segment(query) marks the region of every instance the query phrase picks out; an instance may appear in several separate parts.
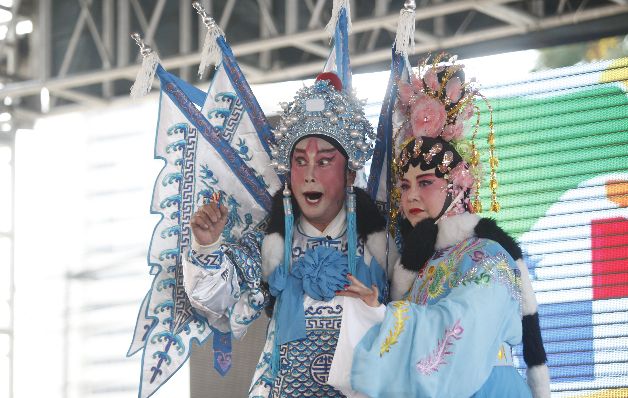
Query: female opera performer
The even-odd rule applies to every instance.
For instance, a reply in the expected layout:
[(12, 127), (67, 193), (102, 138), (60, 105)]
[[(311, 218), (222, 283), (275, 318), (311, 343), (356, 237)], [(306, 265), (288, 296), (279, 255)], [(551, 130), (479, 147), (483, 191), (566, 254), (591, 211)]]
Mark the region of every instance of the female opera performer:
[[(399, 222), (403, 254), (394, 269), (391, 291), (393, 301), (386, 306), (379, 304), (375, 287), (366, 287), (350, 275), (351, 286), (340, 294), (363, 299), (352, 301), (355, 308), (344, 313), (354, 316), (344, 319), (328, 382), (349, 396), (390, 397), (532, 397), (531, 390), (513, 365), (512, 347), (522, 341), (522, 307), (532, 293), (528, 275), (524, 275), (523, 298), (522, 293), (522, 273), (528, 271), (514, 260), (522, 257), (516, 242), (490, 219), (482, 219), (477, 215), (479, 202), (476, 192), (481, 178), (479, 155), (474, 139), (479, 125), (479, 112), (474, 100), (479, 94), (472, 84), (465, 83), (462, 65), (454, 63), (442, 64), (438, 58), (430, 65), (424, 62), (418, 75), (413, 75), (408, 84), (400, 83), (398, 109), (403, 116), (393, 140), (399, 143), (392, 168), (396, 180), (396, 191), (391, 196), (391, 218)], [(497, 210), (493, 127), (491, 118), (487, 152), (490, 166), (490, 184), (493, 210)], [(472, 140), (464, 139), (463, 122), (478, 114)], [(536, 339), (545, 360), (539, 331)]]

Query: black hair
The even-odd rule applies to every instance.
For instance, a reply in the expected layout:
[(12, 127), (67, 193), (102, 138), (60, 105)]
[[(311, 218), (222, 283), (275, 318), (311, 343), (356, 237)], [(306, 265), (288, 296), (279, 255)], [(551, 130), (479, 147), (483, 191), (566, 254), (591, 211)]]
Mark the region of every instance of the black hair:
[[(419, 156), (413, 156), (417, 142), (415, 138), (407, 144), (402, 150), (402, 154), (407, 154), (409, 160), (401, 169), (402, 173), (406, 173), (411, 165), (414, 167), (420, 166), (420, 169), (424, 171), (436, 168), (435, 169), (435, 176), (442, 179), (446, 173), (441, 172), (437, 166), (442, 163), (444, 155), (449, 150), (453, 155), (453, 159), (449, 166), (451, 170), (462, 161), (462, 158), (450, 142), (446, 141), (439, 136), (435, 138), (427, 137), (423, 137), (418, 141), (421, 143)], [(425, 156), (431, 152), (429, 152), (437, 144), (441, 144), (441, 150), (430, 158)]]
[[(383, 230), (386, 226), (386, 222), (376, 205), (367, 192), (360, 188), (355, 187), (354, 190), (356, 197), (356, 225), (359, 238), (365, 240), (369, 234)], [(283, 190), (279, 189), (273, 196), (272, 201), (272, 206), (266, 230), (266, 234), (279, 233), (285, 237), (284, 213), (283, 204)], [(300, 215), (301, 211), (293, 195), (291, 198), (293, 214), (296, 221)]]

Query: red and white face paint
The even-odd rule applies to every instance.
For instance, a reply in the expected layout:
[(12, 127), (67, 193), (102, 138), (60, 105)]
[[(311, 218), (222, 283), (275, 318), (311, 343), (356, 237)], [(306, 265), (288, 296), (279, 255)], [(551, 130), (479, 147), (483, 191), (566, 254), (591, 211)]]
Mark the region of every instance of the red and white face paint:
[(410, 166), (407, 171), (403, 176), (400, 182), (401, 194), (401, 207), (403, 214), (414, 227), (419, 222), (429, 217), (434, 218), (438, 217), (443, 207), (447, 194), (447, 183), (445, 179), (436, 177), (434, 169), (424, 171), (418, 166)]
[(350, 173), (345, 182), (346, 158), (332, 144), (318, 137), (310, 137), (302, 140), (296, 145), (292, 155), (290, 179), (292, 193), (299, 206), (302, 213), (306, 220), (322, 232), (337, 215), (344, 205), (346, 186), (353, 184), (354, 174)]

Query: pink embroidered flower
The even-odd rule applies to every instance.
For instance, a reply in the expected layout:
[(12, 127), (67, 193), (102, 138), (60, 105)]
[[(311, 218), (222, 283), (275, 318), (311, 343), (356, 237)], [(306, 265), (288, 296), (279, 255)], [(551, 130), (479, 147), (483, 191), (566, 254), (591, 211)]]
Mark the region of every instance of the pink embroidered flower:
[(445, 127), (442, 134), (442, 138), (448, 141), (455, 139), (461, 138), (463, 134), (463, 123), (462, 118), (458, 117), (454, 123), (448, 124)]
[(438, 136), (442, 131), (447, 117), (444, 105), (439, 101), (425, 94), (420, 94), (417, 99), (412, 108), (411, 121), (412, 129), (412, 133), (414, 137), (426, 136), (434, 138)]
[(452, 77), (447, 83), (445, 87), (446, 96), (454, 103), (459, 101), (462, 95), (462, 83), (458, 77)]
[(466, 162), (462, 161), (455, 167), (451, 170), (449, 174), (452, 182), (456, 185), (464, 189), (468, 189), (474, 187), (474, 180), (473, 176), (469, 170)]
[(423, 78), (424, 81), (427, 87), (434, 91), (438, 91), (440, 86), (439, 83), (436, 71), (434, 68), (429, 68), (426, 72)]

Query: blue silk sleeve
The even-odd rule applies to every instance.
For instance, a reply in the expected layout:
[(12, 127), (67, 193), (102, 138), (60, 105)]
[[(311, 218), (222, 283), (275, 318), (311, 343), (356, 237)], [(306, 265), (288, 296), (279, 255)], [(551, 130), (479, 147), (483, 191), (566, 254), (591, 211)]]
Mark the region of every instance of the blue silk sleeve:
[[(518, 344), (521, 338), (520, 304), (515, 264), (511, 258), (500, 253), (492, 253), (498, 255), (492, 256), (481, 264), (462, 264), (461, 269), (467, 270), (457, 285), (450, 290), (449, 294), (433, 304), (419, 305), (405, 301), (397, 301), (389, 304), (383, 322), (370, 329), (355, 349), (352, 370), (352, 388), (373, 397), (394, 397), (401, 396), (424, 397), (468, 397), (480, 389), (491, 373), (501, 343)], [(473, 261), (468, 257), (463, 261)]]

